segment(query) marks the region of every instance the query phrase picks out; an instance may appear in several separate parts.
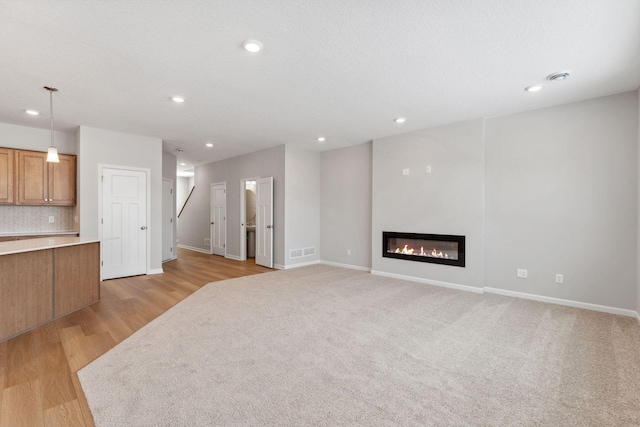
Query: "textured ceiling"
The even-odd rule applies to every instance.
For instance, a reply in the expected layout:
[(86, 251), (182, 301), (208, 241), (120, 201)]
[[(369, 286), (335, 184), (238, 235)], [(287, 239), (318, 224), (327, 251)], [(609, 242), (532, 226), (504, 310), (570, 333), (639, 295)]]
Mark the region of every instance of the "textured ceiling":
[[(41, 88), (47, 84), (59, 88), (54, 100), (56, 129), (72, 131), (78, 124), (163, 139), (166, 153), (182, 146), (186, 151), (178, 158), (190, 164), (201, 164), (285, 143), (291, 143), (322, 151), (355, 144), (380, 137), (473, 118), (502, 115), (637, 89), (640, 84), (640, 0), (430, 0), (389, 0), (93, 1), (0, 1), (0, 122), (48, 128), (48, 92)], [(265, 50), (258, 54), (245, 53), (239, 44), (248, 37), (262, 41)], [(544, 82), (547, 74), (568, 70), (572, 76), (564, 82)], [(522, 89), (536, 83), (546, 83), (542, 91), (530, 94)], [(174, 95), (183, 95), (187, 102), (178, 105), (169, 99)], [(44, 113), (34, 118), (23, 113), (29, 107)], [(398, 115), (408, 118), (403, 126), (392, 122)], [(319, 135), (327, 137), (323, 145), (315, 141)], [(214, 149), (203, 146), (212, 141)]]

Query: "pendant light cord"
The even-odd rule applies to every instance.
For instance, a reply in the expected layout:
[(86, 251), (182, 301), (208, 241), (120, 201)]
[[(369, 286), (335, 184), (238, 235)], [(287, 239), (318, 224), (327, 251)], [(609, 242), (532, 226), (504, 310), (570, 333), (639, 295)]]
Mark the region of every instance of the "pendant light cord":
[(50, 115), (51, 135), (51, 142), (50, 146), (54, 147), (54, 136), (53, 117), (53, 103), (52, 99), (53, 91), (54, 90), (48, 89), (50, 92)]

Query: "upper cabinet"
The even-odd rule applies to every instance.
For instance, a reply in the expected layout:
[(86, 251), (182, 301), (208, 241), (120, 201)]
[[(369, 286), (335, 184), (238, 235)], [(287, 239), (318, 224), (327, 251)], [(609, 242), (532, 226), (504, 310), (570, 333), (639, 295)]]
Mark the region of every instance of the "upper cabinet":
[(63, 206), (76, 206), (76, 156), (70, 155), (59, 154), (60, 163), (49, 163), (48, 188), (49, 204)]
[(0, 204), (14, 204), (14, 150), (4, 148), (0, 148)]
[(47, 153), (22, 150), (15, 150), (15, 198), (14, 203), (20, 205), (43, 205), (74, 206), (76, 202), (76, 156), (59, 154), (60, 163), (46, 163)]
[(48, 169), (46, 161), (47, 153), (17, 150), (16, 153), (17, 185), (16, 204), (25, 205), (37, 205), (48, 204)]

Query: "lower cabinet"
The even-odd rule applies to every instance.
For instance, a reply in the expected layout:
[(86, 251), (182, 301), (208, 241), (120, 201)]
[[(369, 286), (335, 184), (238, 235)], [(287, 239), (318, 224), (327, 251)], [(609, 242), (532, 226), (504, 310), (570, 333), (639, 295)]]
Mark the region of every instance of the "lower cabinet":
[(100, 242), (90, 243), (0, 256), (0, 321), (0, 342), (99, 301), (100, 297)]

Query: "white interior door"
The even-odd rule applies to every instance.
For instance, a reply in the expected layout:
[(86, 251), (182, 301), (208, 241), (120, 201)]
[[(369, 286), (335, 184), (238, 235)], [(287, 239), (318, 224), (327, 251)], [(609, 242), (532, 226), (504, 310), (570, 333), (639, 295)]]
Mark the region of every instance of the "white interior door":
[(143, 171), (104, 168), (102, 178), (102, 262), (102, 278), (106, 279), (146, 274), (147, 244), (147, 173)]
[(174, 203), (173, 186), (173, 181), (169, 179), (163, 179), (162, 204), (162, 262), (171, 260), (173, 257), (173, 224), (174, 218), (173, 218), (175, 202)]
[(211, 184), (211, 236), (210, 241), (212, 254), (226, 256), (226, 183), (219, 183), (217, 184)]
[(273, 269), (273, 231), (274, 227), (273, 220), (273, 176), (257, 179), (256, 194), (256, 255), (255, 259), (257, 264)]

